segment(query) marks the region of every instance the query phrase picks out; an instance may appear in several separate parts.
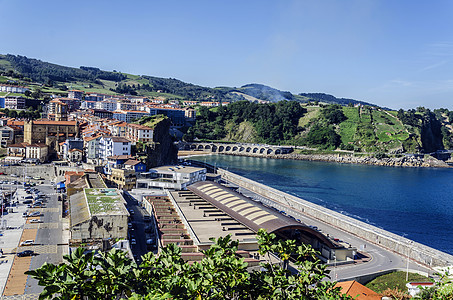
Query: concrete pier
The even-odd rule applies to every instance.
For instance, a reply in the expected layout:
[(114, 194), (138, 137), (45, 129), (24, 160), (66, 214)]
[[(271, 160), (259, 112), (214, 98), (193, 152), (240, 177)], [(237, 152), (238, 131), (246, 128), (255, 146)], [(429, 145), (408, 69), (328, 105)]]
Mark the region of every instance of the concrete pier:
[(400, 236), (363, 222), (336, 212), (286, 193), (251, 180), (225, 170), (218, 168), (217, 173), (221, 175), (224, 180), (245, 188), (253, 192), (280, 204), (280, 205), (300, 212), (330, 225), (341, 229), (346, 232), (359, 237), (371, 243), (394, 252), (428, 267), (444, 267), (453, 265), (453, 256), (443, 252)]

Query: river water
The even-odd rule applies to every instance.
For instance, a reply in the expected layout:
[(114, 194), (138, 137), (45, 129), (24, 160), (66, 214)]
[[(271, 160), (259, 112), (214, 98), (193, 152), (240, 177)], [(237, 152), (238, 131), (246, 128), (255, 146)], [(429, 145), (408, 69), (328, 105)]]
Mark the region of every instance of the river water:
[(336, 211), (445, 252), (453, 255), (453, 169), (433, 168), (400, 168), (347, 164), (271, 159), (239, 156), (219, 155), (190, 157), (192, 159), (212, 164), (253, 180), (304, 199), (311, 202)]

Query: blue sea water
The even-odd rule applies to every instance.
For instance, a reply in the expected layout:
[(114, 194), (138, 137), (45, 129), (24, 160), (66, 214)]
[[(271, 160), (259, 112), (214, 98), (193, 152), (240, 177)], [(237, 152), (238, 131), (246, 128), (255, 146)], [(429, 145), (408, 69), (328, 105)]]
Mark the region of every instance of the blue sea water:
[(227, 169), (232, 172), (336, 211), (445, 252), (453, 254), (453, 169), (433, 168), (401, 168), (346, 164), (272, 159), (222, 155), (210, 155), (191, 158)]

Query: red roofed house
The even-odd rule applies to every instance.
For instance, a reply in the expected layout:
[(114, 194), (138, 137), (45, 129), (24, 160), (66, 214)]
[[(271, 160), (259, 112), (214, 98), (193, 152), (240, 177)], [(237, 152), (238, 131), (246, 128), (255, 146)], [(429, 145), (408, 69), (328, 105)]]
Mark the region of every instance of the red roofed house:
[(338, 282), (335, 286), (336, 287), (340, 287), (343, 294), (346, 294), (357, 300), (381, 300), (382, 296), (370, 289), (364, 286), (355, 280), (353, 281)]

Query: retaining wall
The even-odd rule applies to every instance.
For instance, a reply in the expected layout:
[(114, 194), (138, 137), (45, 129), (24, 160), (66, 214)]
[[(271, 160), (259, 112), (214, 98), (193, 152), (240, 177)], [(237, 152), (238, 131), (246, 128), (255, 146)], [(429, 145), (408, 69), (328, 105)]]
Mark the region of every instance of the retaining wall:
[(344, 215), (278, 190), (259, 183), (222, 169), (218, 168), (217, 173), (221, 175), (223, 179), (247, 189), (270, 199), (284, 206), (301, 212), (309, 216), (341, 229), (349, 233), (357, 236), (367, 241), (407, 257), (409, 255), (410, 259), (427, 266), (431, 267), (435, 267), (439, 266), (443, 267), (453, 265), (453, 256), (435, 249), (408, 239), (363, 222)]

